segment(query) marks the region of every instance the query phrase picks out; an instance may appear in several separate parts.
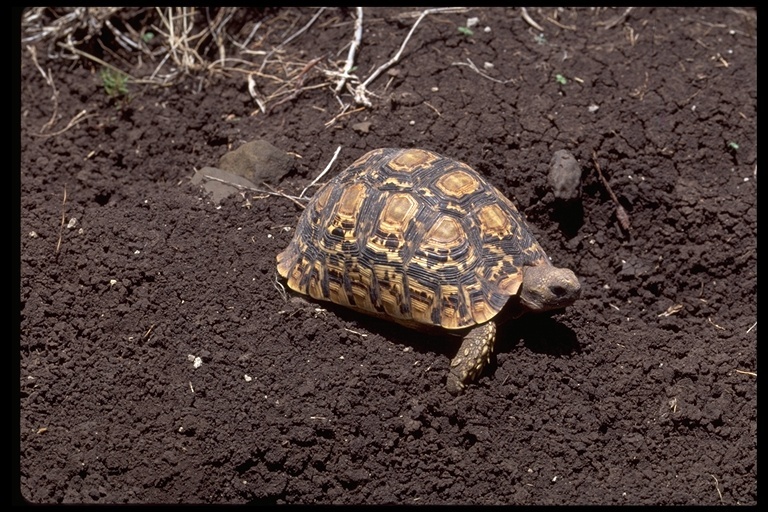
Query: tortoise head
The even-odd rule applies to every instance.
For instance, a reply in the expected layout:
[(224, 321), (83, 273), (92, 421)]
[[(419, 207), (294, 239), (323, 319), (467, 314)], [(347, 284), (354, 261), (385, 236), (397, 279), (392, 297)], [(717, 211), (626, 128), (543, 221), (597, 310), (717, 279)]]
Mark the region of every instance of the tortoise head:
[(526, 266), (523, 270), (523, 278), (519, 293), (520, 302), (527, 310), (537, 312), (564, 308), (574, 303), (581, 293), (581, 286), (578, 279), (570, 269), (558, 268), (548, 264), (540, 264), (532, 266)]

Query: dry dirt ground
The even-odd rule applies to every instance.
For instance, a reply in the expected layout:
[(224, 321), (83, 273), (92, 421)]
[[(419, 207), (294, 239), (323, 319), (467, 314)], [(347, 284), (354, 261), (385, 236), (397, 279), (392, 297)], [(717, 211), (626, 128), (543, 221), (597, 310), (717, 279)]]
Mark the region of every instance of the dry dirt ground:
[[(19, 498), (36, 503), (615, 504), (757, 504), (756, 9), (542, 9), (501, 8), (431, 13), (421, 19), (398, 59), (367, 85), (369, 106), (355, 104), (350, 89), (334, 92), (355, 33), (356, 9), (292, 9), (196, 10), (174, 20), (177, 35), (189, 29), (186, 47), (168, 51), (168, 10), (133, 9), (102, 13), (73, 33), (70, 44), (56, 31), (39, 36), (65, 13), (43, 10), (20, 33), (20, 203)], [(567, 311), (523, 318), (503, 326), (493, 361), (464, 394), (455, 398), (445, 391), (445, 376), (457, 341), (423, 336), (323, 304), (284, 298), (275, 283), (275, 256), (288, 243), (302, 207), (282, 196), (247, 190), (216, 201), (190, 179), (202, 167), (217, 167), (223, 154), (261, 138), (291, 156), (289, 173), (259, 188), (297, 196), (341, 151), (326, 176), (333, 176), (368, 150), (381, 147), (422, 147), (465, 161), (516, 202), (555, 264), (573, 268), (583, 283), (583, 297)], [(366, 7), (350, 85), (357, 86), (397, 53), (417, 19), (413, 9)], [(565, 205), (556, 200), (547, 181), (550, 158), (559, 148), (572, 151), (582, 168), (581, 200)], [(617, 201), (629, 219), (629, 231), (619, 224)], [(104, 74), (107, 63), (132, 76)], [(142, 45), (132, 48), (118, 34)]]

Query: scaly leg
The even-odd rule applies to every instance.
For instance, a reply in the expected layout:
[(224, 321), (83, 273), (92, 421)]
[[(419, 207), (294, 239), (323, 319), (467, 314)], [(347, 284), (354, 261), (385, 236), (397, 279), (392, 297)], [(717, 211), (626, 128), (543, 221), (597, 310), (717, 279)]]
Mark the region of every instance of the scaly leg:
[(464, 338), (457, 354), (451, 362), (450, 369), (447, 379), (446, 387), (450, 394), (457, 395), (462, 391), (465, 385), (475, 379), (485, 365), (489, 362), (495, 341), (496, 325), (492, 322), (487, 322), (471, 330)]

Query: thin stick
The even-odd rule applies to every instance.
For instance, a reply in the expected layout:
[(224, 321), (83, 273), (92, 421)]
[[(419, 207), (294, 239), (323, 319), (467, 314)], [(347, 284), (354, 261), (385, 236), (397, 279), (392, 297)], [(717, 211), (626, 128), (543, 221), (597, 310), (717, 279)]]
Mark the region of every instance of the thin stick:
[(284, 302), (287, 302), (288, 298), (287, 297), (287, 293), (284, 286), (283, 285), (279, 280), (280, 276), (275, 271), (273, 285), (275, 289), (279, 292)]
[(276, 190), (267, 183), (264, 183), (265, 186), (271, 189), (271, 191), (257, 188), (228, 181), (224, 179), (212, 176), (204, 173), (202, 176), (210, 181), (214, 181), (226, 184), (242, 190), (247, 190), (263, 194), (271, 195), (285, 198), (290, 200), (302, 208), (306, 207), (298, 201), (300, 200), (307, 200), (307, 198), (299, 198), (285, 194)]
[(122, 47), (129, 52), (136, 50), (142, 51), (144, 49), (141, 46), (132, 40), (127, 36), (121, 32), (111, 23), (109, 19), (106, 19), (104, 22), (116, 37), (115, 38), (116, 42)]
[(604, 29), (609, 29), (624, 21), (627, 17), (630, 12), (632, 11), (633, 7), (628, 7), (623, 13), (612, 20), (604, 24)]
[(258, 69), (261, 73), (266, 65), (268, 59), (273, 53), (292, 41), (294, 39), (298, 37), (311, 27), (320, 15), (326, 8), (322, 6), (310, 20), (307, 24), (281, 43), (276, 47), (269, 51), (262, 62), (261, 67)]
[(48, 85), (52, 88), (53, 92), (52, 98), (53, 104), (53, 109), (51, 117), (43, 126), (39, 131), (40, 135), (54, 125), (58, 112), (58, 100), (59, 94), (54, 84), (51, 70), (49, 68), (47, 73), (44, 71), (38, 62), (36, 52), (36, 48), (33, 46), (27, 46), (27, 49), (31, 54), (33, 62), (45, 80)]
[(576, 31), (578, 27), (574, 26), (571, 26), (565, 25), (561, 23), (555, 19), (551, 18), (552, 17), (545, 16), (545, 19), (551, 23), (563, 29), (572, 31)]
[(270, 194), (286, 198), (290, 200), (300, 207), (301, 209), (305, 209), (305, 205), (299, 202), (299, 199), (303, 200), (307, 200), (307, 198), (297, 198), (294, 196), (290, 196), (281, 192), (277, 191), (274, 187), (265, 182), (264, 185), (269, 188), (273, 192), (261, 192), (264, 193)]
[(541, 32), (545, 31), (544, 30), (541, 26), (530, 17), (525, 7), (521, 7), (521, 15), (524, 20), (530, 25)]
[[(156, 77), (159, 73), (159, 72), (164, 65), (166, 61), (170, 58), (170, 53), (166, 53), (162, 60), (161, 61), (150, 76), (148, 80), (150, 84), (151, 83), (155, 80), (155, 75)], [(173, 75), (166, 75), (166, 81), (168, 77)], [(165, 83), (165, 80), (162, 82), (161, 83)]]
[(368, 94), (367, 86), (391, 66), (398, 62), (404, 49), (421, 20), (428, 15), (438, 13), (448, 13), (465, 12), (466, 8), (449, 7), (445, 8), (435, 8), (422, 11), (404, 40), (396, 54), (388, 61), (373, 72), (364, 82), (354, 89), (354, 98), (356, 103), (365, 105), (369, 107), (373, 105), (365, 94)]
[(354, 65), (354, 57), (361, 43), (363, 31), (363, 11), (362, 7), (357, 7), (357, 17), (355, 21), (355, 35), (350, 47), (345, 65), (335, 90), (337, 94), (342, 90), (348, 78), (350, 78), (349, 72)]
[(266, 105), (264, 101), (260, 99), (259, 95), (256, 88), (256, 82), (253, 78), (253, 75), (249, 73), (247, 77), (248, 89), (250, 95), (256, 102), (261, 112), (264, 114), (266, 113)]
[(59, 46), (95, 62), (113, 71), (120, 73), (124, 75), (129, 79), (135, 82), (138, 82), (133, 76), (110, 64), (92, 55), (73, 47), (70, 47), (61, 43), (58, 43), (58, 47)]
[(88, 115), (86, 110), (83, 110), (74, 116), (64, 128), (58, 131), (50, 133), (42, 134), (31, 133), (32, 136), (44, 138), (53, 137), (61, 134), (67, 131), (80, 122), (90, 117), (94, 117), (95, 114)]
[(142, 339), (147, 340), (150, 335), (152, 331), (156, 324), (152, 324), (144, 334), (142, 337)]
[(630, 224), (628, 215), (623, 207), (619, 202), (617, 197), (612, 190), (608, 182), (603, 175), (597, 159), (596, 154), (593, 149), (593, 162), (600, 178), (609, 195), (616, 206), (616, 214), (620, 225), (626, 232), (630, 232)]
[(337, 158), (342, 146), (338, 146), (332, 158), (324, 170), (308, 185), (304, 188), (298, 197), (299, 199), (303, 198), (304, 194), (308, 189), (316, 184), (320, 178), (326, 174), (329, 170)]
[(715, 482), (715, 486), (720, 499), (721, 504), (724, 502), (722, 493), (720, 490), (719, 483), (716, 477), (712, 474), (709, 475), (713, 478)]
[(481, 76), (491, 81), (502, 84), (506, 84), (511, 82), (516, 83), (515, 79), (500, 80), (492, 77), (483, 72), (467, 57), (467, 63), (459, 62), (455, 62), (451, 65), (460, 66), (468, 66), (472, 70)]
[(65, 208), (67, 196), (66, 186), (65, 184), (64, 188), (62, 204), (62, 210), (60, 226), (59, 234), (55, 250), (55, 254), (58, 254), (59, 252), (62, 240), (62, 236), (64, 225), (66, 211)]
[(303, 83), (307, 72), (325, 57), (321, 56), (307, 63), (299, 73), (298, 75), (291, 79), (291, 81), (284, 84), (284, 88), (292, 83), (297, 81), (298, 83), (290, 93), (286, 92), (277, 92), (266, 99), (268, 101), (279, 94), (290, 94), (271, 106), (266, 109), (268, 113), (271, 109), (280, 105), (297, 97), (302, 90), (307, 90), (313, 88), (324, 87), (328, 84), (323, 83), (317, 86), (302, 88)]
[[(216, 21), (222, 16), (217, 16), (215, 20), (209, 20), (209, 11), (206, 9), (206, 16), (208, 19), (209, 29), (213, 37), (213, 40), (218, 48), (219, 57), (218, 61), (220, 66), (223, 66), (226, 59), (226, 49), (224, 43), (225, 34), (224, 27), (232, 17), (235, 11), (228, 11), (223, 10), (219, 12), (227, 12), (222, 21)], [(209, 69), (217, 65), (214, 61), (209, 67)]]
[(352, 110), (348, 110), (349, 105), (344, 105), (341, 112), (325, 123), (325, 126), (328, 127), (330, 126), (342, 117), (350, 115), (364, 110), (366, 107), (360, 107), (356, 109)]
[(708, 322), (714, 326), (716, 328), (722, 330), (726, 330), (726, 329), (712, 321), (711, 317), (708, 317)]
[(266, 98), (267, 102), (279, 96), (284, 96), (281, 100), (273, 104), (264, 104), (266, 108), (266, 113), (280, 105), (297, 98), (301, 92), (327, 87), (331, 83), (325, 82), (324, 83), (298, 88), (292, 91), (284, 91), (273, 94)]
[(242, 50), (246, 50), (249, 44), (253, 38), (263, 22), (259, 21), (254, 26), (250, 33), (242, 43), (238, 43), (233, 40), (233, 44), (238, 47)]

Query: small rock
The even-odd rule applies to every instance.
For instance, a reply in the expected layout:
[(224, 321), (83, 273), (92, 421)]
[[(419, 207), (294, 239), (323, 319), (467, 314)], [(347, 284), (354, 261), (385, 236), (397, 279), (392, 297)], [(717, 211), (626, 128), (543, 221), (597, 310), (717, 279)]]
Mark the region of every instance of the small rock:
[(554, 154), (550, 163), (549, 182), (551, 187), (556, 198), (567, 201), (575, 200), (580, 197), (581, 181), (581, 169), (575, 157), (568, 150), (558, 150)]
[(357, 123), (351, 125), (352, 129), (360, 133), (365, 134), (369, 133), (372, 123), (369, 121), (366, 121)]
[(212, 167), (205, 167), (195, 172), (191, 179), (191, 183), (199, 186), (208, 193), (212, 194), (212, 201), (217, 204), (223, 199), (240, 191), (239, 186), (247, 188), (253, 188), (257, 185), (242, 177), (220, 169)]
[(232, 151), (227, 153), (220, 158), (218, 168), (228, 172), (242, 177), (257, 185), (263, 182), (276, 183), (289, 173), (293, 169), (294, 159), (283, 151), (264, 140), (256, 140), (247, 143)]
[(256, 140), (245, 144), (233, 151), (227, 153), (220, 158), (219, 167), (205, 167), (196, 171), (191, 180), (193, 184), (199, 185), (207, 192), (212, 194), (214, 202), (218, 204), (224, 198), (237, 193), (244, 188), (251, 189), (260, 187), (263, 182), (277, 183), (294, 169), (294, 158), (264, 140)]

